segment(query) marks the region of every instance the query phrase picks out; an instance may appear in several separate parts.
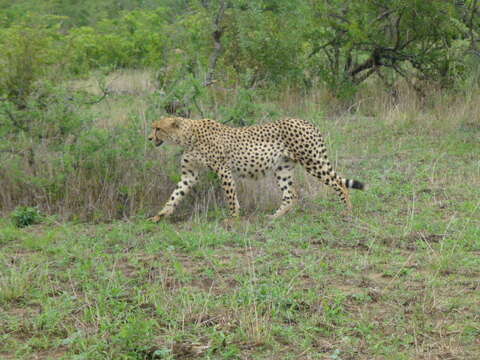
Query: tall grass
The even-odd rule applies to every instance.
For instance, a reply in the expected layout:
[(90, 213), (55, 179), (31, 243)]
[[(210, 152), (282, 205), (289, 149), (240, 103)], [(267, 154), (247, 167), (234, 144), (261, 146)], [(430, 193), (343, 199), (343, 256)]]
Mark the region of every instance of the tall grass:
[[(130, 72), (122, 71), (103, 80), (109, 94), (103, 101), (93, 104), (85, 102), (72, 110), (79, 124), (75, 132), (57, 132), (54, 140), (35, 135), (32, 129), (7, 140), (0, 149), (0, 212), (8, 213), (20, 205), (37, 206), (45, 213), (56, 214), (64, 219), (92, 220), (101, 221), (134, 216), (146, 216), (160, 209), (179, 179), (179, 148), (165, 146), (156, 150), (146, 139), (151, 120), (162, 115), (161, 95), (155, 87), (150, 72)], [(193, 117), (200, 117), (200, 112), (221, 121), (227, 117), (234, 122), (240, 120), (245, 123), (274, 120), (283, 116), (301, 117), (316, 123), (327, 138), (330, 156), (341, 174), (355, 178), (353, 165), (361, 160), (357, 144), (362, 141), (355, 129), (360, 118), (368, 118), (357, 125), (368, 128), (359, 133), (383, 139), (382, 129), (393, 130), (399, 134), (412, 133), (447, 138), (452, 131), (461, 130), (468, 136), (478, 136), (480, 95), (478, 88), (472, 88), (462, 93), (451, 93), (437, 89), (428, 89), (426, 98), (421, 98), (407, 84), (399, 83), (392, 93), (373, 83), (365, 85), (349, 103), (339, 101), (323, 88), (315, 89), (306, 94), (296, 89), (284, 89), (282, 93), (247, 93), (234, 89), (212, 89), (198, 100)], [(240, 201), (247, 213), (271, 211), (279, 203), (279, 193), (273, 178), (268, 177), (256, 184), (246, 180), (239, 183)], [(203, 181), (180, 209), (179, 216), (204, 216), (207, 209), (224, 209), (222, 195), (213, 176), (205, 176)], [(299, 169), (297, 179), (302, 198), (311, 198), (324, 188), (319, 183)], [(89, 79), (68, 84), (70, 91), (95, 97), (101, 95), (98, 81)], [(50, 127), (48, 115), (43, 109), (45, 120), (40, 126)], [(56, 114), (52, 121), (63, 122)], [(196, 205), (192, 213), (192, 202)]]

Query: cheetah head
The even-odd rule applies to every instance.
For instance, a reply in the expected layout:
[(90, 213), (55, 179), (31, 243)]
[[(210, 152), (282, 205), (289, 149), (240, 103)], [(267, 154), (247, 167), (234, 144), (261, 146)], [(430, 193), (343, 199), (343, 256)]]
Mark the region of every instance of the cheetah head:
[(178, 143), (178, 139), (181, 134), (180, 134), (182, 118), (172, 117), (166, 117), (159, 120), (153, 122), (152, 127), (152, 132), (147, 139), (154, 142), (155, 146), (160, 146), (165, 141), (173, 143)]

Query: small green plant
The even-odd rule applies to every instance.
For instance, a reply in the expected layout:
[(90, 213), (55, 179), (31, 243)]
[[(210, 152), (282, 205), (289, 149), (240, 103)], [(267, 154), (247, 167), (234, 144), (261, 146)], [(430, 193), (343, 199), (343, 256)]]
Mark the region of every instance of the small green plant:
[(24, 227), (41, 222), (42, 216), (38, 208), (36, 207), (23, 206), (19, 206), (12, 212), (11, 217), (15, 225), (20, 228)]

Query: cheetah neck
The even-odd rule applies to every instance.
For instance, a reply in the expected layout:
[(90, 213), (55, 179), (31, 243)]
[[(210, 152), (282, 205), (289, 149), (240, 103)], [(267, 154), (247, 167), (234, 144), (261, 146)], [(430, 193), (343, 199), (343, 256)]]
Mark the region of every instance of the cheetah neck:
[(182, 119), (182, 121), (180, 124), (178, 134), (175, 138), (174, 141), (179, 145), (185, 148), (189, 148), (194, 146), (196, 137), (194, 134), (194, 128), (191, 119)]

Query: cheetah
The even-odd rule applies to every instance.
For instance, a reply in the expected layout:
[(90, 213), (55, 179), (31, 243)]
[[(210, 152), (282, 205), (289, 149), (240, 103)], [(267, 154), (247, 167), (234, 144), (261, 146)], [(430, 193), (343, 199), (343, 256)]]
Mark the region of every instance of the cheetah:
[(231, 127), (209, 119), (195, 120), (178, 117), (166, 117), (153, 122), (153, 130), (148, 139), (158, 146), (165, 142), (179, 145), (185, 149), (181, 161), (181, 178), (171, 196), (161, 211), (149, 220), (157, 222), (162, 218), (170, 216), (179, 203), (192, 188), (199, 179), (199, 170), (206, 167), (217, 173), (227, 199), (231, 217), (238, 217), (240, 208), (235, 187), (236, 176), (256, 178), (265, 175), (267, 171), (273, 171), (282, 194), (281, 207), (270, 217), (278, 218), (292, 209), (298, 196), (293, 185), (293, 171), (296, 164), (300, 163), (307, 172), (323, 181), (325, 185), (332, 187), (350, 210), (352, 206), (349, 197), (349, 188), (364, 190), (364, 184), (360, 181), (342, 178), (333, 169), (327, 157), (324, 141), (320, 132), (315, 126), (306, 120), (290, 118), (264, 124), (237, 128)]

